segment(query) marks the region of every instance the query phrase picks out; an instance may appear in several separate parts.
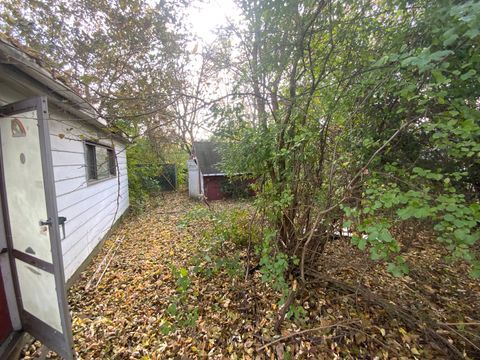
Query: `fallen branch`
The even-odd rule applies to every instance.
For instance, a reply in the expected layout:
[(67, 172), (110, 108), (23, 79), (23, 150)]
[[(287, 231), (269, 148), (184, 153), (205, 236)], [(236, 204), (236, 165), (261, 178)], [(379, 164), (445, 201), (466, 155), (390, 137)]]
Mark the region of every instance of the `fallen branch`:
[(313, 270), (309, 270), (309, 274), (313, 276), (317, 282), (326, 283), (328, 286), (341, 291), (349, 293), (356, 293), (362, 296), (364, 300), (374, 305), (382, 307), (391, 318), (399, 318), (407, 325), (411, 328), (416, 329), (423, 333), (428, 338), (435, 342), (449, 359), (464, 359), (462, 352), (447, 339), (437, 333), (438, 327), (434, 321), (428, 320), (423, 320), (424, 323), (406, 310), (397, 305), (386, 300), (366, 288), (362, 286), (354, 286), (326, 277), (322, 274)]
[(450, 326), (442, 324), (440, 325), (445, 328), (445, 329), (454, 333), (461, 338), (467, 342), (474, 348), (478, 351), (480, 352), (480, 347), (478, 346), (465, 336)]
[(289, 294), (288, 298), (287, 299), (277, 315), (277, 319), (275, 323), (274, 329), (278, 332), (285, 318), (285, 316), (296, 297), (298, 293), (298, 289), (294, 286)]
[(246, 264), (245, 269), (246, 267), (245, 274), (245, 281), (248, 281), (248, 277), (250, 273), (250, 260), (251, 256), (252, 238), (252, 229), (254, 222), (255, 221), (258, 209), (256, 207), (254, 214), (251, 218), (249, 222), (249, 230), (248, 234), (249, 234), (248, 238), (247, 253)]
[(120, 239), (117, 235), (117, 238), (111, 247), (98, 266), (96, 270), (85, 286), (85, 290), (89, 290), (98, 274), (99, 274), (103, 266), (107, 261), (110, 257), (110, 255), (113, 250), (118, 248), (119, 244), (120, 243), (124, 240), (125, 236), (121, 237)]
[(329, 328), (340, 327), (351, 328), (346, 325), (350, 324), (355, 322), (353, 321), (348, 321), (350, 322), (337, 323), (335, 324), (322, 326), (313, 328), (307, 329), (286, 335), (278, 338), (258, 348), (257, 349), (257, 353), (258, 352), (270, 346), (293, 337), (299, 336), (307, 333), (312, 332), (329, 329)]
[(98, 287), (111, 262), (115, 256), (116, 253), (122, 242), (125, 237), (124, 235), (122, 238), (122, 239), (117, 245), (110, 258), (103, 271), (96, 284), (95, 283), (95, 288)]
[(93, 282), (97, 275), (100, 271), (107, 258), (108, 257), (115, 246), (115, 245), (119, 240), (119, 238), (118, 235), (116, 240), (109, 250), (100, 263), (92, 276), (87, 283), (85, 287), (85, 290), (88, 290)]
[(439, 322), (440, 325), (449, 325), (458, 326), (480, 326), (480, 322), (472, 322), (468, 323), (462, 322), (443, 322)]

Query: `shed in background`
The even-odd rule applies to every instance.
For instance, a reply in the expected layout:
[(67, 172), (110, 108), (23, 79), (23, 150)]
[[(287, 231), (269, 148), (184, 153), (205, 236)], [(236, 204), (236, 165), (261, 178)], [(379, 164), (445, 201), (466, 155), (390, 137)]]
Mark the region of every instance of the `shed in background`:
[(219, 200), (228, 196), (223, 191), (224, 186), (228, 181), (225, 173), (220, 169), (221, 157), (221, 150), (219, 144), (211, 141), (202, 141), (200, 142), (194, 142), (191, 159), (187, 162), (189, 174), (189, 193), (191, 197), (199, 197), (204, 196), (208, 200)]

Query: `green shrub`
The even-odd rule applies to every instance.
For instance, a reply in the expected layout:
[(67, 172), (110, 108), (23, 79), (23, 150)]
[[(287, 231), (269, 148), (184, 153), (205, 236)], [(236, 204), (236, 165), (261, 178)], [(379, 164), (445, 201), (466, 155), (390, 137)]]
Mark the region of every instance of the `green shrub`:
[(133, 211), (136, 212), (142, 212), (150, 195), (161, 190), (157, 178), (161, 170), (160, 160), (156, 153), (153, 150), (151, 145), (147, 139), (139, 139), (137, 143), (127, 148), (127, 160), (130, 204)]

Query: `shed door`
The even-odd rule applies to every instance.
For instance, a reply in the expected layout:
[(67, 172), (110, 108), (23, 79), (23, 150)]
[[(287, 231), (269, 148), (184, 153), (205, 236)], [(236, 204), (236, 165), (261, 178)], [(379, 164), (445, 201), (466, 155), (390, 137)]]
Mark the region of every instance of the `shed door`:
[(73, 358), (70, 316), (66, 299), (65, 283), (59, 233), (59, 229), (48, 127), (47, 98), (39, 97), (8, 105), (0, 108), (1, 165), (2, 177), (1, 183), (7, 240), (22, 327), (41, 342), (67, 359)]

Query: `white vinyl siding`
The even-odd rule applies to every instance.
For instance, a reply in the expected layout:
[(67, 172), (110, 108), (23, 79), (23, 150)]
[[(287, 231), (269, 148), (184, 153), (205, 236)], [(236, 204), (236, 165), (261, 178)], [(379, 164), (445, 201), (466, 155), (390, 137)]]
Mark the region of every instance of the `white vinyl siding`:
[[(118, 218), (125, 212), (129, 204), (125, 143), (105, 138), (106, 134), (87, 122), (78, 120), (73, 116), (49, 103), (49, 127), (58, 211), (58, 216), (66, 216), (65, 229), (66, 236), (62, 241), (63, 260), (66, 280), (70, 278), (85, 260)], [(118, 163), (118, 174), (114, 177), (87, 184), (87, 178), (85, 150), (84, 142), (89, 139), (93, 141), (115, 149)], [(40, 95), (24, 88), (19, 82), (0, 81), (0, 106)]]
[[(65, 275), (66, 281), (70, 278), (98, 244), (114, 223), (125, 211), (128, 207), (128, 186), (125, 145), (118, 141), (105, 138), (104, 134), (84, 122), (67, 119), (65, 113), (56, 112), (50, 109), (51, 122), (49, 122), (58, 212), (59, 216), (64, 216), (68, 219), (65, 224), (65, 237), (62, 241)], [(89, 139), (94, 140), (105, 147), (98, 146), (99, 149), (105, 149), (105, 158), (107, 158), (107, 148), (114, 149), (118, 164), (118, 174), (92, 182), (88, 179), (87, 158), (85, 140)], [(106, 164), (104, 171), (110, 173), (109, 164), (105, 160)]]
[[(62, 241), (63, 261), (65, 269), (65, 279), (68, 280), (86, 259), (118, 218), (123, 214), (128, 207), (128, 188), (126, 150), (125, 145), (116, 140), (106, 139), (104, 135), (87, 123), (71, 120), (61, 120), (65, 114), (55, 112), (51, 112), (50, 133), (57, 200), (58, 215), (67, 217), (65, 225), (65, 237)], [(114, 149), (118, 164), (118, 174), (93, 182), (88, 180), (87, 158), (85, 140), (90, 138), (106, 147), (97, 146), (98, 149), (105, 149), (105, 160), (108, 158), (107, 148)], [(109, 163), (105, 161), (105, 172), (110, 174)]]

